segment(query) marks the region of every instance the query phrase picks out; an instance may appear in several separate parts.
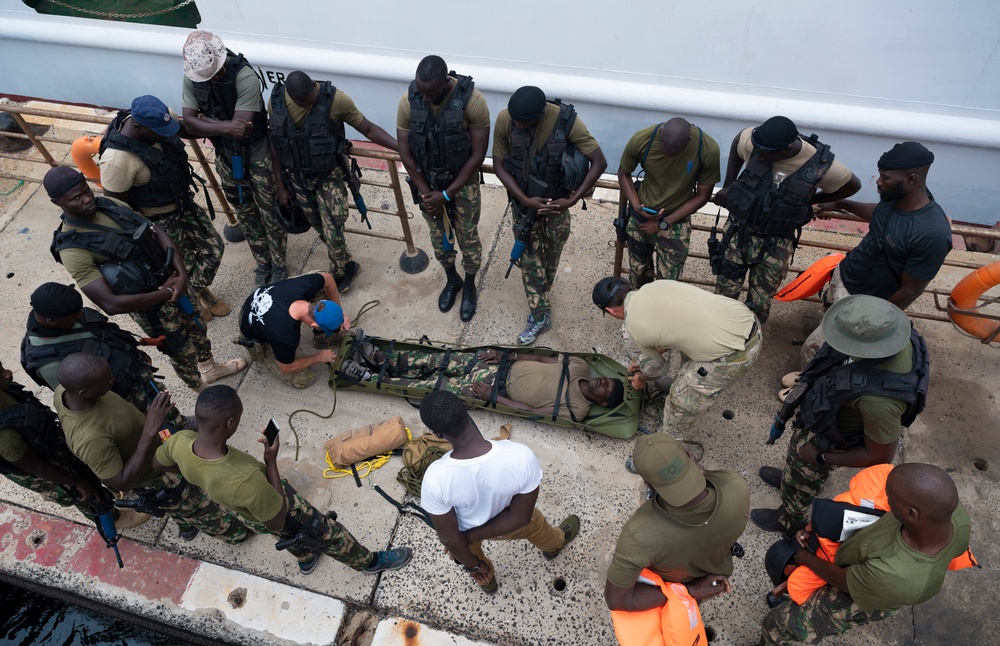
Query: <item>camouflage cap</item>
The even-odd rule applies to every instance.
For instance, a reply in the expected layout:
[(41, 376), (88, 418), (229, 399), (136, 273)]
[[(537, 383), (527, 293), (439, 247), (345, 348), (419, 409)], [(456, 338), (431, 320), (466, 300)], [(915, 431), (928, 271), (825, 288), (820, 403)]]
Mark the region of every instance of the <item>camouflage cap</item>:
[(222, 69), (225, 64), (227, 53), (226, 48), (220, 37), (208, 31), (202, 30), (196, 30), (189, 35), (182, 49), (183, 59), (183, 70), (186, 77), (195, 82), (206, 82), (210, 80)]

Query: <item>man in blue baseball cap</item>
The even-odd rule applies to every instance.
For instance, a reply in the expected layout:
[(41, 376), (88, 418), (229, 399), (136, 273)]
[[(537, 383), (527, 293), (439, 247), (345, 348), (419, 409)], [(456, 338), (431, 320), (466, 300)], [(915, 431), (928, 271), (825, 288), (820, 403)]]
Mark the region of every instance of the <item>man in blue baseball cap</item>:
[[(321, 341), (339, 332), (347, 332), (350, 328), (350, 321), (340, 305), (340, 295), (334, 277), (329, 272), (316, 272), (284, 280), (258, 288), (247, 298), (241, 310), (240, 321), (241, 343), (248, 347), (252, 359), (263, 363), (277, 376), (296, 388), (306, 388), (316, 380), (310, 366), (321, 362), (330, 363), (335, 359), (337, 351), (327, 348), (308, 356), (296, 356), (301, 334), (301, 323), (305, 323), (314, 329)], [(320, 294), (325, 298), (312, 302)], [(327, 344), (316, 342), (317, 348)]]

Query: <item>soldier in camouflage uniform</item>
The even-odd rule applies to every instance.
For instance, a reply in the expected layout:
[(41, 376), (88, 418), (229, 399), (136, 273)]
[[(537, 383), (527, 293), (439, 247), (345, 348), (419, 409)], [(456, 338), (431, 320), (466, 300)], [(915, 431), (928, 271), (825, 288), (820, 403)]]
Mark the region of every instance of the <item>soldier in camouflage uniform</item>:
[(772, 297), (777, 292), (785, 278), (794, 250), (794, 239), (758, 236), (742, 230), (738, 231), (734, 229), (730, 240), (728, 231), (722, 241), (722, 264), (717, 279), (715, 293), (737, 300), (749, 270), (750, 275), (746, 303), (764, 322), (768, 318)]
[[(517, 338), (518, 345), (529, 345), (551, 327), (551, 308), (549, 297), (557, 273), (562, 251), (570, 235), (570, 209), (590, 191), (608, 165), (602, 150), (572, 106), (548, 101), (540, 87), (526, 86), (517, 90), (510, 98), (507, 109), (498, 114), (494, 130), (493, 155), (494, 171), (507, 190), (511, 205), (514, 241), (524, 241), (525, 220), (535, 217), (520, 259), (523, 286), (530, 310), (526, 326)], [(581, 157), (590, 165), (584, 174), (579, 166), (570, 174), (564, 170), (565, 160)]]
[(824, 637), (841, 635), (848, 630), (890, 617), (898, 610), (881, 610), (867, 611), (860, 607), (849, 595), (832, 585), (826, 585), (811, 595), (805, 604), (800, 605), (788, 600), (765, 614), (762, 624), (760, 645), (784, 645), (796, 643), (817, 643)]
[(318, 231), (327, 248), (331, 271), (342, 294), (349, 290), (360, 268), (347, 249), (344, 230), (348, 217), (347, 186), (345, 172), (349, 172), (347, 152), (352, 145), (346, 138), (344, 123), (349, 124), (370, 140), (393, 151), (399, 150), (396, 141), (380, 127), (372, 123), (357, 109), (351, 97), (328, 82), (317, 83), (302, 71), (294, 71), (273, 88), (268, 108), (270, 115), (270, 138), (278, 202), (284, 206), (289, 205), (293, 197), (311, 226)]
[[(277, 204), (273, 170), (270, 156), (252, 159), (246, 166), (243, 180), (239, 182), (233, 178), (232, 170), (221, 156), (216, 158), (216, 169), (226, 190), (227, 198), (233, 206), (237, 218), (241, 225), (253, 257), (259, 266), (255, 274), (255, 283), (259, 285), (285, 279), (288, 275), (285, 260), (287, 253), (287, 235), (276, 215)], [(270, 272), (262, 283), (258, 281), (264, 274), (262, 267), (270, 266)], [(243, 186), (242, 197), (234, 187)]]
[[(664, 407), (662, 430), (679, 439), (692, 428), (698, 415), (711, 406), (718, 394), (752, 367), (760, 353), (762, 345), (761, 330), (754, 314), (742, 304), (708, 292), (690, 284), (667, 280), (654, 281), (633, 292), (626, 279), (604, 278), (596, 284), (591, 297), (600, 310), (624, 321), (623, 336), (630, 354), (640, 356), (630, 367), (630, 381), (637, 390), (655, 382), (661, 391), (670, 388)], [(664, 355), (675, 349), (687, 358), (672, 385), (666, 374), (668, 363)]]
[[(618, 172), (619, 185), (627, 201), (628, 222), (626, 227), (630, 285), (635, 289), (655, 279), (678, 279), (687, 257), (690, 238), (690, 216), (709, 201), (714, 186), (721, 178), (719, 163), (720, 152), (718, 144), (700, 129), (678, 116), (665, 122), (636, 132), (624, 148)], [(640, 165), (644, 177), (640, 180), (633, 180), (632, 173)], [(653, 263), (654, 251), (656, 256), (655, 275)]]
[(289, 551), (297, 558), (301, 573), (308, 574), (315, 568), (320, 551), (356, 570), (371, 574), (402, 567), (411, 559), (412, 551), (408, 548), (372, 552), (362, 545), (338, 522), (336, 513), (322, 514), (280, 476), (276, 462), (280, 441), (276, 436), (271, 444), (262, 432), (258, 441), (264, 444), (263, 463), (244, 452), (227, 445), (227, 441), (238, 431), (243, 411), (242, 403), (236, 391), (227, 386), (215, 386), (202, 391), (196, 405), (199, 432), (183, 431), (172, 437), (157, 450), (153, 462), (159, 468), (176, 467), (187, 478), (202, 485), (212, 498), (236, 510), (256, 530), (292, 540)]

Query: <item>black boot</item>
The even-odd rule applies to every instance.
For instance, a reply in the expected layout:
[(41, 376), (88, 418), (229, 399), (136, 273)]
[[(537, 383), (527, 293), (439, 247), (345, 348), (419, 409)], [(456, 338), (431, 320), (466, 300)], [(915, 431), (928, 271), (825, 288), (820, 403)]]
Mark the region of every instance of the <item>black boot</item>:
[(453, 265), (446, 267), (447, 282), (439, 297), (439, 308), (441, 312), (448, 312), (453, 306), (459, 291), (463, 286), (463, 282)]
[(473, 317), (476, 311), (477, 299), (477, 294), (475, 282), (475, 273), (466, 273), (461, 305), (460, 308), (460, 317), (461, 321), (466, 322), (470, 321)]

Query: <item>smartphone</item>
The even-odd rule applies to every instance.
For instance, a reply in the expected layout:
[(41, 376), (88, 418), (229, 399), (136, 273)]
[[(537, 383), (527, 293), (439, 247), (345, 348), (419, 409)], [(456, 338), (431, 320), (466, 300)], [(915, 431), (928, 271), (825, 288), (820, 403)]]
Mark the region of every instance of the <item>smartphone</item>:
[(658, 212), (657, 210), (644, 206), (642, 208), (643, 212), (644, 211), (648, 214), (657, 214)]
[(279, 433), (279, 428), (273, 418), (269, 420), (264, 432), (265, 437), (269, 446), (273, 445), (275, 440)]

